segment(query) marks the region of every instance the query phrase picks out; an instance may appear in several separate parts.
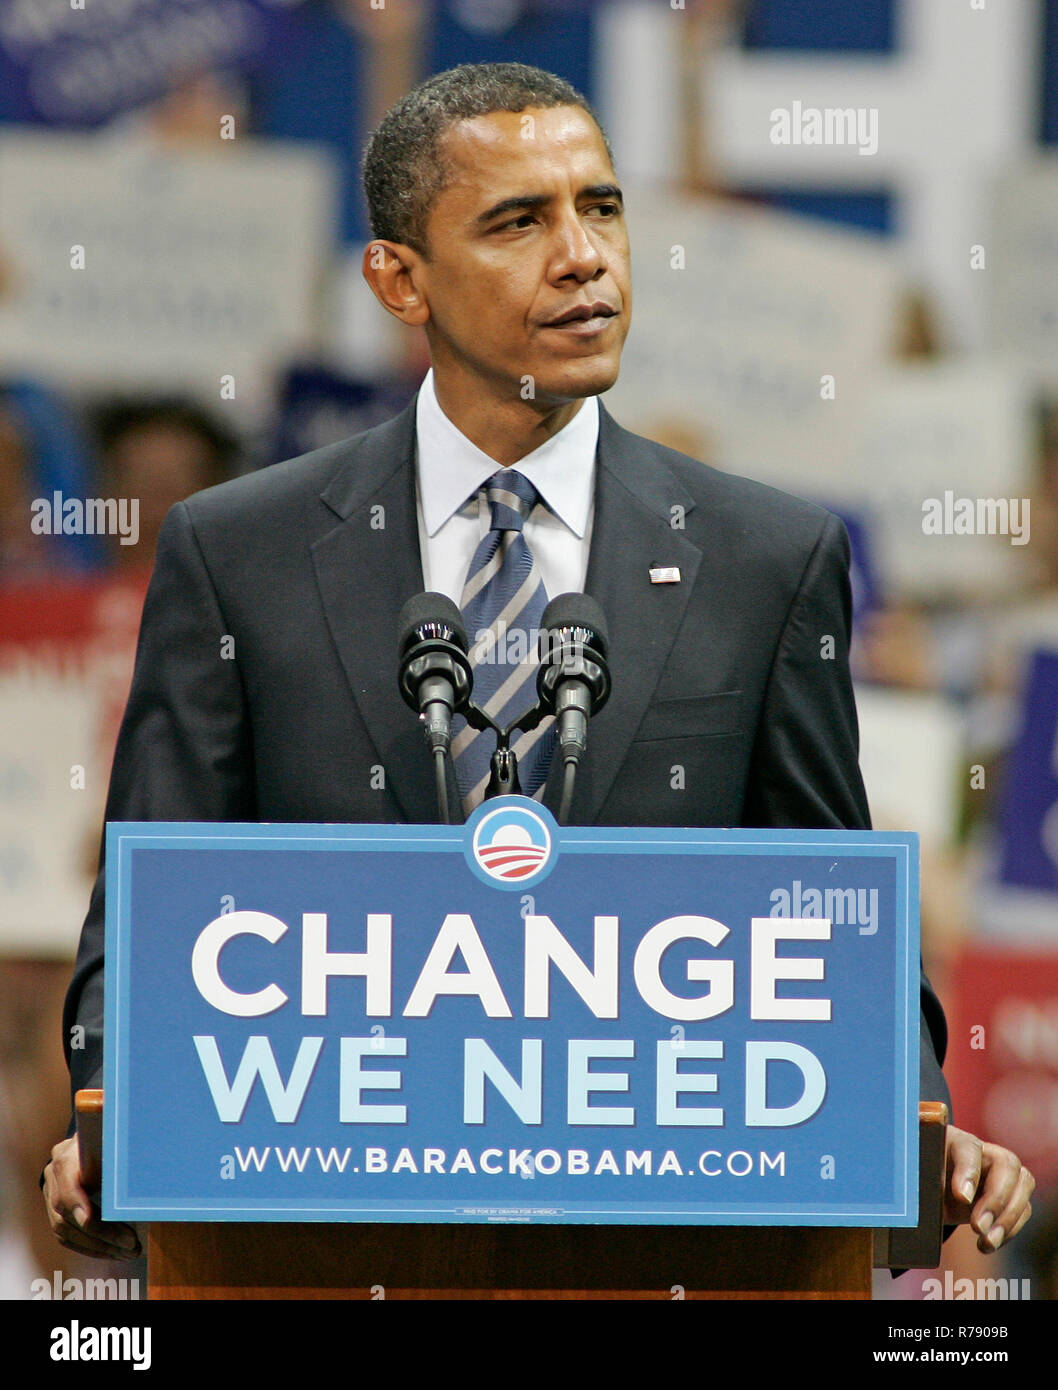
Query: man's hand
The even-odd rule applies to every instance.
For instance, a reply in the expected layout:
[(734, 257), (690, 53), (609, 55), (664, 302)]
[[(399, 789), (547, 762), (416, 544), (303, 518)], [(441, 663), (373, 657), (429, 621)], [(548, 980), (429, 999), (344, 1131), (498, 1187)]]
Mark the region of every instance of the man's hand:
[(110, 1259), (130, 1259), (140, 1255), (140, 1243), (134, 1228), (121, 1223), (105, 1222), (96, 1216), (90, 1199), (82, 1186), (78, 1142), (76, 1136), (62, 1141), (53, 1148), (51, 1161), (44, 1170), (44, 1199), (52, 1231), (61, 1243), (71, 1249), (87, 1256)]
[(1030, 1198), (1036, 1184), (1032, 1174), (1012, 1152), (990, 1143), (984, 1143), (972, 1134), (949, 1125), (946, 1138), (945, 1221), (954, 1224), (969, 1223), (978, 1236), (978, 1249), (990, 1254), (1019, 1232), (1031, 1215)]

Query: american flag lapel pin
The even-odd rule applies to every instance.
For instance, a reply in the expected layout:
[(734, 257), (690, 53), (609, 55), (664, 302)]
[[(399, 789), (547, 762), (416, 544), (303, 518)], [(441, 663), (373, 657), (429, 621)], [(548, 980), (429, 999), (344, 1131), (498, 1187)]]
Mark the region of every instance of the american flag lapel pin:
[(679, 567), (671, 566), (651, 566), (649, 570), (649, 576), (651, 584), (675, 584), (681, 582), (681, 573)]

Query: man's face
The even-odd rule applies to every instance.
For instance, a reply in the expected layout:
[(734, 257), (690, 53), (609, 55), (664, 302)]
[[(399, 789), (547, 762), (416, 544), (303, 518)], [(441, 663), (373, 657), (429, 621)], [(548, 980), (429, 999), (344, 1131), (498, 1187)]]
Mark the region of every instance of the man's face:
[(565, 106), (514, 113), (500, 112), (459, 122), (444, 136), (444, 148), (455, 174), (431, 207), (427, 222), (428, 259), (421, 261), (415, 274), (429, 307), (428, 334), (436, 372), (464, 385), (482, 386), (498, 400), (528, 399), (525, 378), (531, 378), (535, 401), (553, 405), (606, 391), (616, 381), (631, 310), (629, 251), (621, 194), (599, 130), (589, 115), (579, 107)]

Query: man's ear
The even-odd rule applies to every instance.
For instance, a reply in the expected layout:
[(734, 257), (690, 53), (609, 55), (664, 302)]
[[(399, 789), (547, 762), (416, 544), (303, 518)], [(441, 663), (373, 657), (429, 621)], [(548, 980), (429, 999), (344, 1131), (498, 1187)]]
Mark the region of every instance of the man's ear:
[(365, 247), (361, 271), (382, 306), (408, 326), (417, 327), (425, 325), (429, 318), (429, 307), (419, 285), (418, 268), (422, 260), (421, 254), (404, 244), (375, 239)]

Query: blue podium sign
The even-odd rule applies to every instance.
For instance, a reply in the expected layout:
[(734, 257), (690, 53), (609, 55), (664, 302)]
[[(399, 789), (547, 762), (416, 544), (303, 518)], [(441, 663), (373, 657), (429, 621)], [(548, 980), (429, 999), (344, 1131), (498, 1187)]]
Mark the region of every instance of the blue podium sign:
[(917, 1217), (918, 871), (915, 836), (864, 832), (559, 827), (543, 807), (520, 797), (484, 804), (464, 826), (112, 824), (107, 829), (106, 1103), (103, 1210), (107, 1219), (912, 1226)]

